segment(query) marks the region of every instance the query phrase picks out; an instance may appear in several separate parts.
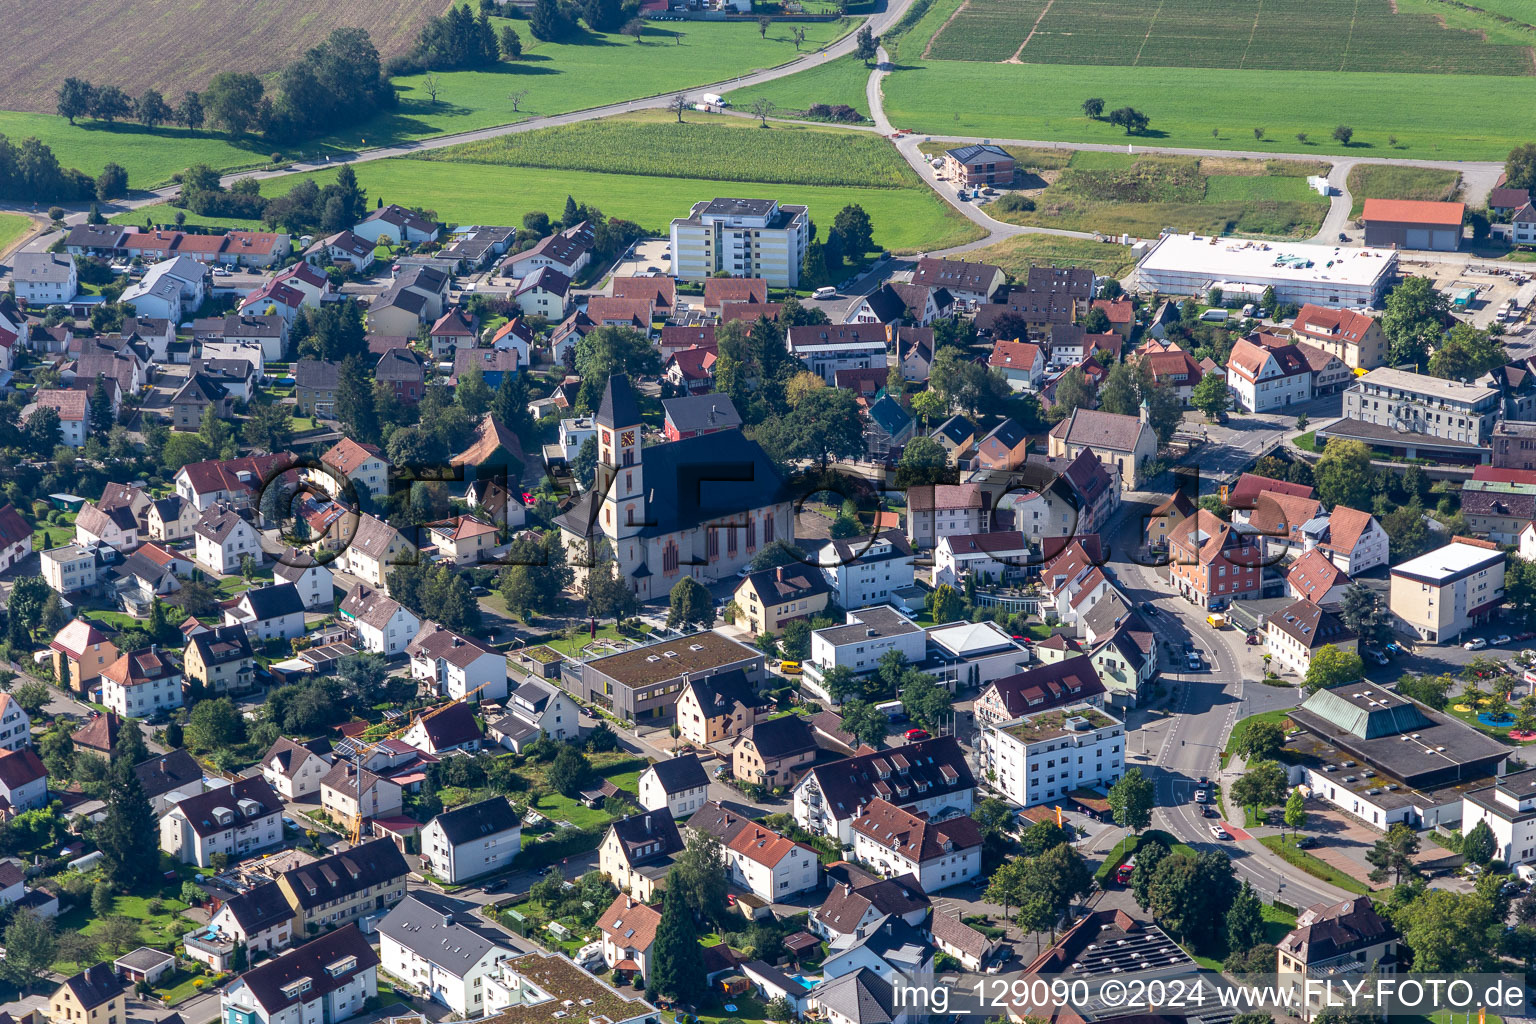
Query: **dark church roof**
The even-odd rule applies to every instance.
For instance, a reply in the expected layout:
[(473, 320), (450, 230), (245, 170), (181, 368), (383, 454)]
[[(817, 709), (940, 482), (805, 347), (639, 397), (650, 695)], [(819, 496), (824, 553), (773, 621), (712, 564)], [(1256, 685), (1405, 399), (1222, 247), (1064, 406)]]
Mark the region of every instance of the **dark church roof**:
[(638, 426), (641, 422), (641, 416), (636, 398), (627, 375), (614, 375), (609, 378), (597, 415), (597, 423), (610, 427)]

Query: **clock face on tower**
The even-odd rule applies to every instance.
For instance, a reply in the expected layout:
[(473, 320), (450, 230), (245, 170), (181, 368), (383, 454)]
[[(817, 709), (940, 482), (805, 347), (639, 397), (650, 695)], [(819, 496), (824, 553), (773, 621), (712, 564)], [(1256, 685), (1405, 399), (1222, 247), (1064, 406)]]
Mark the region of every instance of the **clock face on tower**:
[(603, 430), (601, 436), (602, 443), (605, 445), (611, 445), (611, 435), (607, 430)]
[(621, 435), (621, 444), (627, 447), (635, 445), (635, 435), (634, 431), (624, 431)]

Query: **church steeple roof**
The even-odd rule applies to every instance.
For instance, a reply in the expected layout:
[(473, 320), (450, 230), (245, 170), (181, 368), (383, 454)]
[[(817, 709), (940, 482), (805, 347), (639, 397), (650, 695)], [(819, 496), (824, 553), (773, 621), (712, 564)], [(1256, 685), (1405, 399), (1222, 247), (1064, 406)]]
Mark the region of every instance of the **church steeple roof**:
[(596, 418), (599, 425), (614, 428), (640, 425), (641, 417), (637, 400), (627, 375), (616, 374), (609, 377)]

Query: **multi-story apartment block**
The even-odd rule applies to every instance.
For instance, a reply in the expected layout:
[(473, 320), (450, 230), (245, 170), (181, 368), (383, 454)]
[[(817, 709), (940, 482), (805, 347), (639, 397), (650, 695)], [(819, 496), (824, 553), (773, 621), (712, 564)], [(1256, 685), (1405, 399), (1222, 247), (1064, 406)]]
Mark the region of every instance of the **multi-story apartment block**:
[(700, 281), (724, 270), (734, 277), (761, 277), (775, 288), (796, 288), (810, 237), (810, 222), (807, 207), (765, 199), (718, 198), (695, 204), (687, 217), (672, 220), (670, 235), (674, 275), (682, 280)]
[(1392, 568), (1389, 604), (1393, 614), (1423, 640), (1432, 643), (1443, 643), (1455, 640), (1466, 630), (1489, 619), (1503, 601), (1506, 556), (1503, 549), (1493, 542), (1456, 536), (1451, 543)]
[(984, 728), (978, 758), (986, 784), (1017, 804), (1029, 806), (1064, 797), (1074, 790), (1112, 785), (1125, 772), (1125, 730), (1122, 722), (1099, 708), (1082, 704), (1036, 713)]
[(1501, 403), (1500, 389), (1476, 383), (1466, 383), (1380, 366), (1364, 375), (1343, 393), (1342, 419), (1320, 432), (1320, 437), (1355, 439), (1411, 457), (1450, 458), (1465, 461), (1487, 461)]
[(833, 598), (840, 607), (850, 610), (887, 603), (894, 592), (915, 585), (915, 559), (911, 546), (899, 530), (886, 529), (872, 536), (830, 541), (818, 551), (816, 561), (834, 590)]
[(393, 839), (379, 838), (350, 849), (283, 872), (276, 881), (296, 915), (296, 932), (310, 932), (311, 927), (340, 926), (392, 905), (404, 897), (409, 868)]

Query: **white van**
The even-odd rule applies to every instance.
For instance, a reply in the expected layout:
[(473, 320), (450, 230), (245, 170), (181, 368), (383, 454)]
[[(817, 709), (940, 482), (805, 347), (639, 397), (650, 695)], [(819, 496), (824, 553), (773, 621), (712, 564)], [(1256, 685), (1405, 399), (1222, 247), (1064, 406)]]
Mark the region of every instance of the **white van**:
[(1536, 884), (1536, 865), (1526, 864), (1521, 864), (1516, 867), (1515, 872), (1516, 876), (1519, 880), (1528, 884)]
[(813, 293), (813, 298), (818, 300), (829, 299), (836, 296), (836, 287), (828, 286), (824, 286), (816, 289)]

